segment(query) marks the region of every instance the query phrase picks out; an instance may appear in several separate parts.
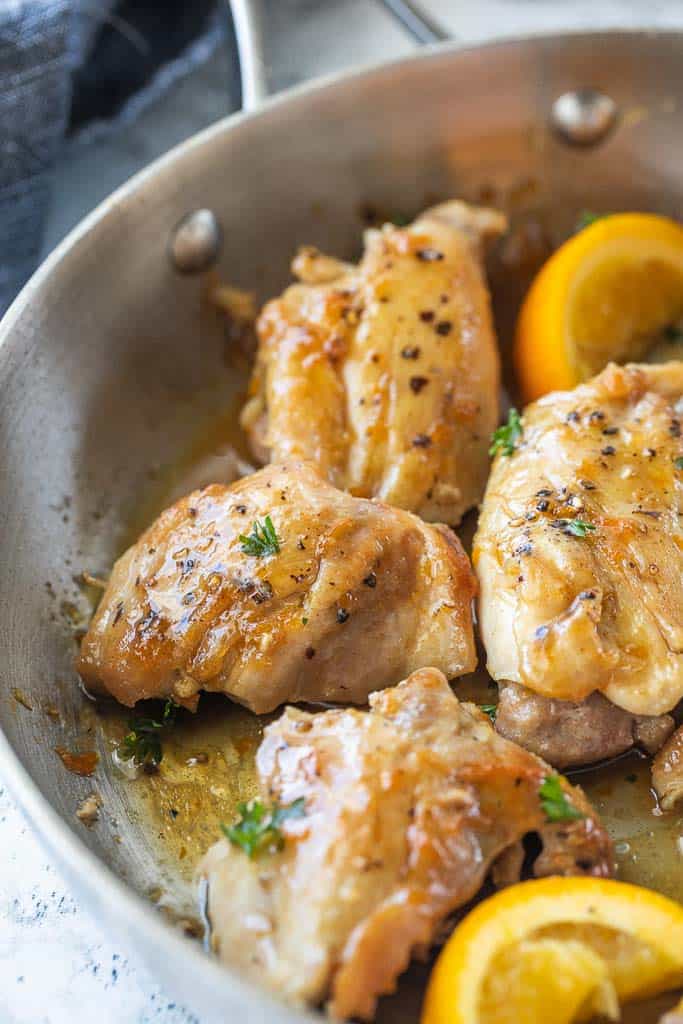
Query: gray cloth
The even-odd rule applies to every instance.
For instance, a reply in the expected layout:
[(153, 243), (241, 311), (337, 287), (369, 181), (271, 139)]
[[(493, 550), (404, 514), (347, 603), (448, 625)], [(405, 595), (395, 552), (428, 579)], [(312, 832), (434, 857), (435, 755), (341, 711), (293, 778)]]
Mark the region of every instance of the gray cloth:
[(70, 14), (68, 0), (4, 0), (0, 5), (0, 235), (2, 242), (0, 257), (0, 314), (33, 271), (40, 250), (41, 234), (49, 197), (49, 172), (65, 132), (70, 98), (69, 54), (68, 49)]
[[(0, 238), (0, 316), (32, 273), (38, 260), (50, 196), (51, 171), (69, 127), (72, 80), (81, 76), (81, 89), (74, 90), (74, 100), (83, 100), (82, 70), (90, 71), (85, 85), (97, 85), (98, 94), (91, 98), (85, 117), (81, 101), (77, 126), (83, 145), (104, 132), (119, 129), (138, 114), (175, 80), (208, 58), (222, 37), (226, 26), (225, 6), (213, 5), (211, 0), (192, 0), (194, 7), (183, 6), (182, 0), (115, 0), (0, 0)], [(109, 50), (104, 59), (96, 45), (108, 32), (128, 44)], [(132, 54), (144, 54), (144, 75)], [(133, 23), (136, 17), (147, 33), (143, 38)], [(116, 104), (106, 103), (116, 95)]]

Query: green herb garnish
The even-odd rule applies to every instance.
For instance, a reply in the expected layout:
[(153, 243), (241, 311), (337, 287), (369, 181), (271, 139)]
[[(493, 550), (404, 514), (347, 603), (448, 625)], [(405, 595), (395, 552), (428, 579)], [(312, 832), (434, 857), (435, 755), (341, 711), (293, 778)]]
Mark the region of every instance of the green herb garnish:
[(662, 335), (665, 340), (672, 342), (683, 340), (683, 330), (677, 324), (669, 324), (662, 330)]
[(674, 460), (675, 469), (683, 471), (683, 457), (679, 457)]
[(575, 231), (578, 232), (588, 227), (606, 215), (598, 214), (589, 210), (584, 210), (579, 213), (576, 223)]
[(566, 520), (565, 526), (566, 532), (576, 537), (583, 538), (587, 536), (587, 534), (596, 530), (596, 526), (579, 518), (568, 520)]
[(541, 805), (546, 817), (549, 822), (559, 822), (582, 819), (586, 816), (574, 807), (569, 800), (561, 785), (561, 776), (554, 774), (545, 777), (538, 791)]
[(264, 852), (281, 850), (284, 845), (284, 837), (280, 828), (284, 820), (305, 817), (305, 800), (303, 797), (286, 806), (275, 805), (271, 809), (256, 799), (238, 805), (240, 820), (233, 826), (220, 825), (221, 829), (228, 841), (241, 848), (250, 859)]
[(595, 525), (579, 518), (569, 519), (563, 518), (551, 521), (549, 525), (565, 534), (581, 538), (585, 538), (589, 533), (593, 532), (597, 529)]
[(280, 553), (280, 544), (271, 517), (267, 515), (262, 524), (254, 522), (251, 534), (239, 536), (242, 551), (246, 554), (262, 557), (267, 555)]
[(488, 718), (494, 722), (496, 721), (496, 716), (498, 713), (498, 705), (479, 705), (479, 711), (483, 711), (484, 715), (488, 715)]
[(510, 456), (515, 452), (516, 442), (523, 436), (523, 430), (521, 418), (518, 412), (515, 408), (511, 408), (508, 415), (508, 420), (506, 424), (502, 425), (495, 430), (492, 436), (492, 441), (489, 451), (489, 455), (494, 456), (499, 452), (505, 456)]
[(129, 729), (117, 749), (118, 756), (123, 760), (128, 761), (132, 760), (137, 767), (156, 767), (161, 763), (163, 755), (160, 733), (174, 723), (178, 706), (171, 698), (165, 702), (160, 719), (134, 716), (129, 720)]

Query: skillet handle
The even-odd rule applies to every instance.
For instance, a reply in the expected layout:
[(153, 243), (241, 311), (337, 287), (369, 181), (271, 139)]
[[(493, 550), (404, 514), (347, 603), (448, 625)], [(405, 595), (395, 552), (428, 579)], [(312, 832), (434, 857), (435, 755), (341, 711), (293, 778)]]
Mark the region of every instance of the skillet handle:
[[(254, 110), (269, 94), (267, 71), (264, 57), (263, 34), (265, 15), (262, 0), (229, 0), (234, 25), (240, 64), (243, 110)], [(425, 12), (418, 0), (381, 0), (384, 6), (401, 24), (420, 45), (443, 41), (450, 38), (447, 32)]]
[(268, 95), (269, 91), (264, 56), (263, 36), (264, 14), (262, 0), (229, 0), (234, 26), (239, 58), (243, 109), (248, 112), (258, 106)]

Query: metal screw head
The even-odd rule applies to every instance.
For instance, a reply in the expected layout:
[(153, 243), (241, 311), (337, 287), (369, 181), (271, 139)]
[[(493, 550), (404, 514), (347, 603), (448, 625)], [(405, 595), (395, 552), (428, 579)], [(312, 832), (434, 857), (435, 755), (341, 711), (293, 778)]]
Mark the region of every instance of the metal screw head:
[(216, 215), (210, 209), (199, 209), (185, 215), (172, 231), (169, 246), (169, 252), (172, 264), (180, 274), (196, 274), (208, 270), (216, 261), (222, 248), (222, 231)]
[(555, 130), (570, 145), (587, 147), (595, 145), (605, 139), (616, 123), (618, 111), (617, 105), (612, 98), (593, 88), (583, 88), (564, 93), (556, 99), (552, 106), (551, 121)]

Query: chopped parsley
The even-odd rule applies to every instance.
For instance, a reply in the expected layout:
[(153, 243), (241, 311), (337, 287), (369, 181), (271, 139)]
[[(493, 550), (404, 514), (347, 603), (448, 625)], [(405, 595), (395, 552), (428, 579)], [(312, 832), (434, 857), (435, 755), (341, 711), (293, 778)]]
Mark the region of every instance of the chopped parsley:
[(575, 231), (578, 232), (593, 224), (604, 216), (589, 210), (584, 210), (579, 213), (576, 223)]
[(683, 457), (679, 457), (674, 460), (675, 469), (683, 471)]
[(677, 324), (669, 324), (663, 329), (662, 334), (663, 338), (668, 341), (674, 342), (683, 340), (683, 330)]
[(507, 423), (502, 425), (495, 430), (492, 436), (492, 441), (489, 451), (489, 455), (494, 456), (500, 452), (504, 456), (511, 456), (514, 452), (516, 447), (516, 443), (523, 435), (523, 430), (521, 418), (518, 412), (515, 408), (511, 408), (508, 415), (508, 419)]
[(481, 711), (489, 717), (492, 723), (495, 723), (497, 711), (497, 705), (493, 704), (481, 704), (479, 706)]
[(267, 555), (278, 554), (280, 550), (280, 543), (270, 516), (266, 515), (262, 525), (254, 521), (252, 532), (248, 535), (240, 535), (239, 539), (243, 553), (260, 557)]
[(550, 823), (582, 819), (586, 816), (572, 805), (561, 785), (561, 776), (554, 774), (545, 776), (538, 792), (541, 805), (547, 819)]
[(597, 529), (595, 525), (578, 518), (572, 519), (561, 519), (555, 520), (550, 524), (553, 528), (557, 529), (566, 534), (581, 538), (585, 538), (588, 534), (593, 532)]
[(144, 767), (155, 768), (161, 763), (163, 755), (161, 740), (161, 732), (174, 723), (178, 705), (170, 698), (165, 702), (160, 719), (135, 716), (129, 720), (129, 729), (117, 749), (118, 756), (123, 760), (132, 761), (138, 767)]
[(237, 805), (240, 818), (234, 826), (221, 825), (221, 830), (230, 842), (244, 851), (250, 859), (262, 853), (281, 850), (284, 845), (284, 838), (280, 827), (285, 820), (305, 817), (305, 801), (303, 797), (286, 806), (275, 805), (270, 809), (257, 799)]

